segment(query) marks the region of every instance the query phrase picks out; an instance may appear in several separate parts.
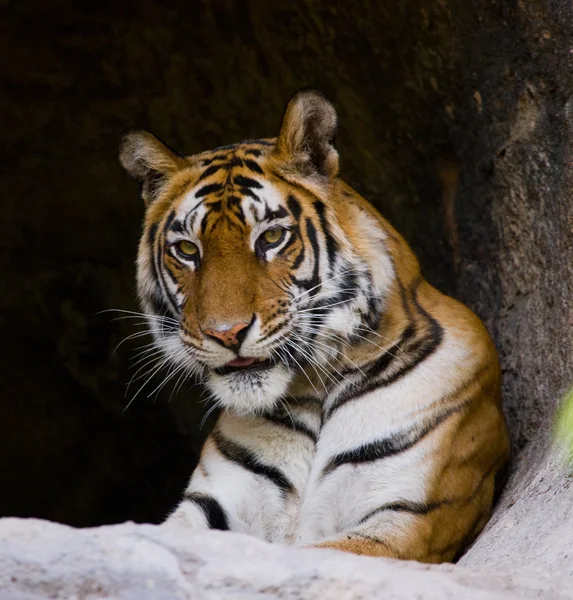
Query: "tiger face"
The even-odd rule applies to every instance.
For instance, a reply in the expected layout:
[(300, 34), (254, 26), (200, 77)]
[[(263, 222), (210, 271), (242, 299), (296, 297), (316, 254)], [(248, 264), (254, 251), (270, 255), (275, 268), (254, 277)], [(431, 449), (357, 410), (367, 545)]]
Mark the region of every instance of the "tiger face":
[(243, 414), (269, 410), (288, 393), (289, 386), (297, 378), (308, 382), (310, 391), (318, 396), (327, 392), (331, 365), (341, 344), (348, 344), (362, 329), (376, 327), (383, 307), (384, 285), (348, 235), (348, 213), (343, 210), (338, 177), (338, 155), (332, 144), (336, 126), (335, 110), (318, 92), (299, 92), (288, 105), (278, 137), (235, 144), (190, 157), (178, 156), (149, 133), (133, 132), (124, 139), (120, 156), (123, 165), (142, 185), (142, 194), (147, 204), (145, 228), (139, 248), (138, 267), (139, 296), (159, 348), (173, 363), (204, 381), (219, 404)]

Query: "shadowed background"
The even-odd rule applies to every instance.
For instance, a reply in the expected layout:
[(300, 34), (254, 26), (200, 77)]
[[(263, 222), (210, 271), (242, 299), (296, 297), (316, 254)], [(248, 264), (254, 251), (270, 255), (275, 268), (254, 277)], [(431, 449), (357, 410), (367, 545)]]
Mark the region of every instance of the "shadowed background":
[(546, 440), (528, 444), (533, 433), (546, 424), (571, 371), (572, 216), (570, 154), (572, 101), (572, 16), (565, 2), (540, 1), (525, 9), (516, 1), (456, 3), (445, 0), (405, 0), (401, 2), (289, 1), (156, 2), (7, 0), (0, 4), (3, 66), (2, 121), (2, 264), (4, 284), (1, 297), (2, 359), (0, 414), (0, 515), (38, 516), (76, 525), (93, 525), (127, 520), (158, 522), (179, 497), (206, 432), (198, 427), (205, 410), (198, 388), (151, 394), (162, 379), (155, 377), (123, 411), (144, 380), (135, 381), (126, 395), (134, 354), (149, 338), (133, 338), (112, 352), (121, 340), (139, 329), (102, 311), (111, 308), (135, 310), (134, 262), (144, 209), (137, 188), (117, 163), (120, 135), (133, 126), (148, 129), (180, 151), (192, 153), (247, 138), (276, 135), (284, 107), (291, 94), (304, 85), (320, 88), (337, 107), (340, 123), (338, 142), (343, 177), (377, 207), (411, 242), (431, 283), (467, 303), (485, 320), (501, 352), (507, 408), (519, 470)]

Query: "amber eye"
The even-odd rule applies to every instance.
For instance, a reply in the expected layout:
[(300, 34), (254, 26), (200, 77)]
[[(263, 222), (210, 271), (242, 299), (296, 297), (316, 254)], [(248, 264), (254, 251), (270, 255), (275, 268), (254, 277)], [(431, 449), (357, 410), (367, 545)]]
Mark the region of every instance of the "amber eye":
[(263, 240), (266, 244), (272, 245), (276, 244), (284, 237), (285, 229), (278, 227), (277, 228), (273, 228), (266, 231), (261, 236)]
[(186, 240), (181, 240), (183, 241), (175, 242), (174, 246), (178, 254), (185, 258), (194, 258), (198, 256), (198, 249), (196, 245)]

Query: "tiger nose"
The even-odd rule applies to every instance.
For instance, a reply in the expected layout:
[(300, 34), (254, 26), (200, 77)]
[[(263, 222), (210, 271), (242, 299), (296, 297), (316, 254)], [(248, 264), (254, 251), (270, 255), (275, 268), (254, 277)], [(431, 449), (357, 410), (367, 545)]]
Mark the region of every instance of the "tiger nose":
[(241, 344), (245, 337), (250, 323), (239, 322), (235, 324), (231, 327), (226, 329), (215, 329), (211, 328), (203, 330), (204, 334), (217, 340), (227, 347), (236, 347)]

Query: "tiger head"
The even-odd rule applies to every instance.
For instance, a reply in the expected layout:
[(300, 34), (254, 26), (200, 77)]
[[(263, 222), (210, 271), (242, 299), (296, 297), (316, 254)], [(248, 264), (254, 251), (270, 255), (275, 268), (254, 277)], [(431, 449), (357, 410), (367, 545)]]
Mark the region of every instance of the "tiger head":
[(329, 366), (341, 345), (351, 344), (377, 325), (383, 310), (391, 266), (380, 245), (382, 233), (375, 216), (357, 202), (355, 193), (338, 178), (338, 155), (333, 145), (337, 122), (334, 107), (317, 91), (300, 91), (289, 102), (277, 138), (243, 142), (192, 156), (180, 156), (149, 133), (138, 131), (128, 134), (121, 145), (120, 160), (125, 169), (140, 182), (147, 212), (139, 250), (137, 275), (139, 296), (157, 344), (168, 360), (204, 381), (219, 404), (244, 414), (270, 410), (287, 392), (294, 379), (308, 380), (314, 395), (324, 391), (312, 381), (328, 381)]

